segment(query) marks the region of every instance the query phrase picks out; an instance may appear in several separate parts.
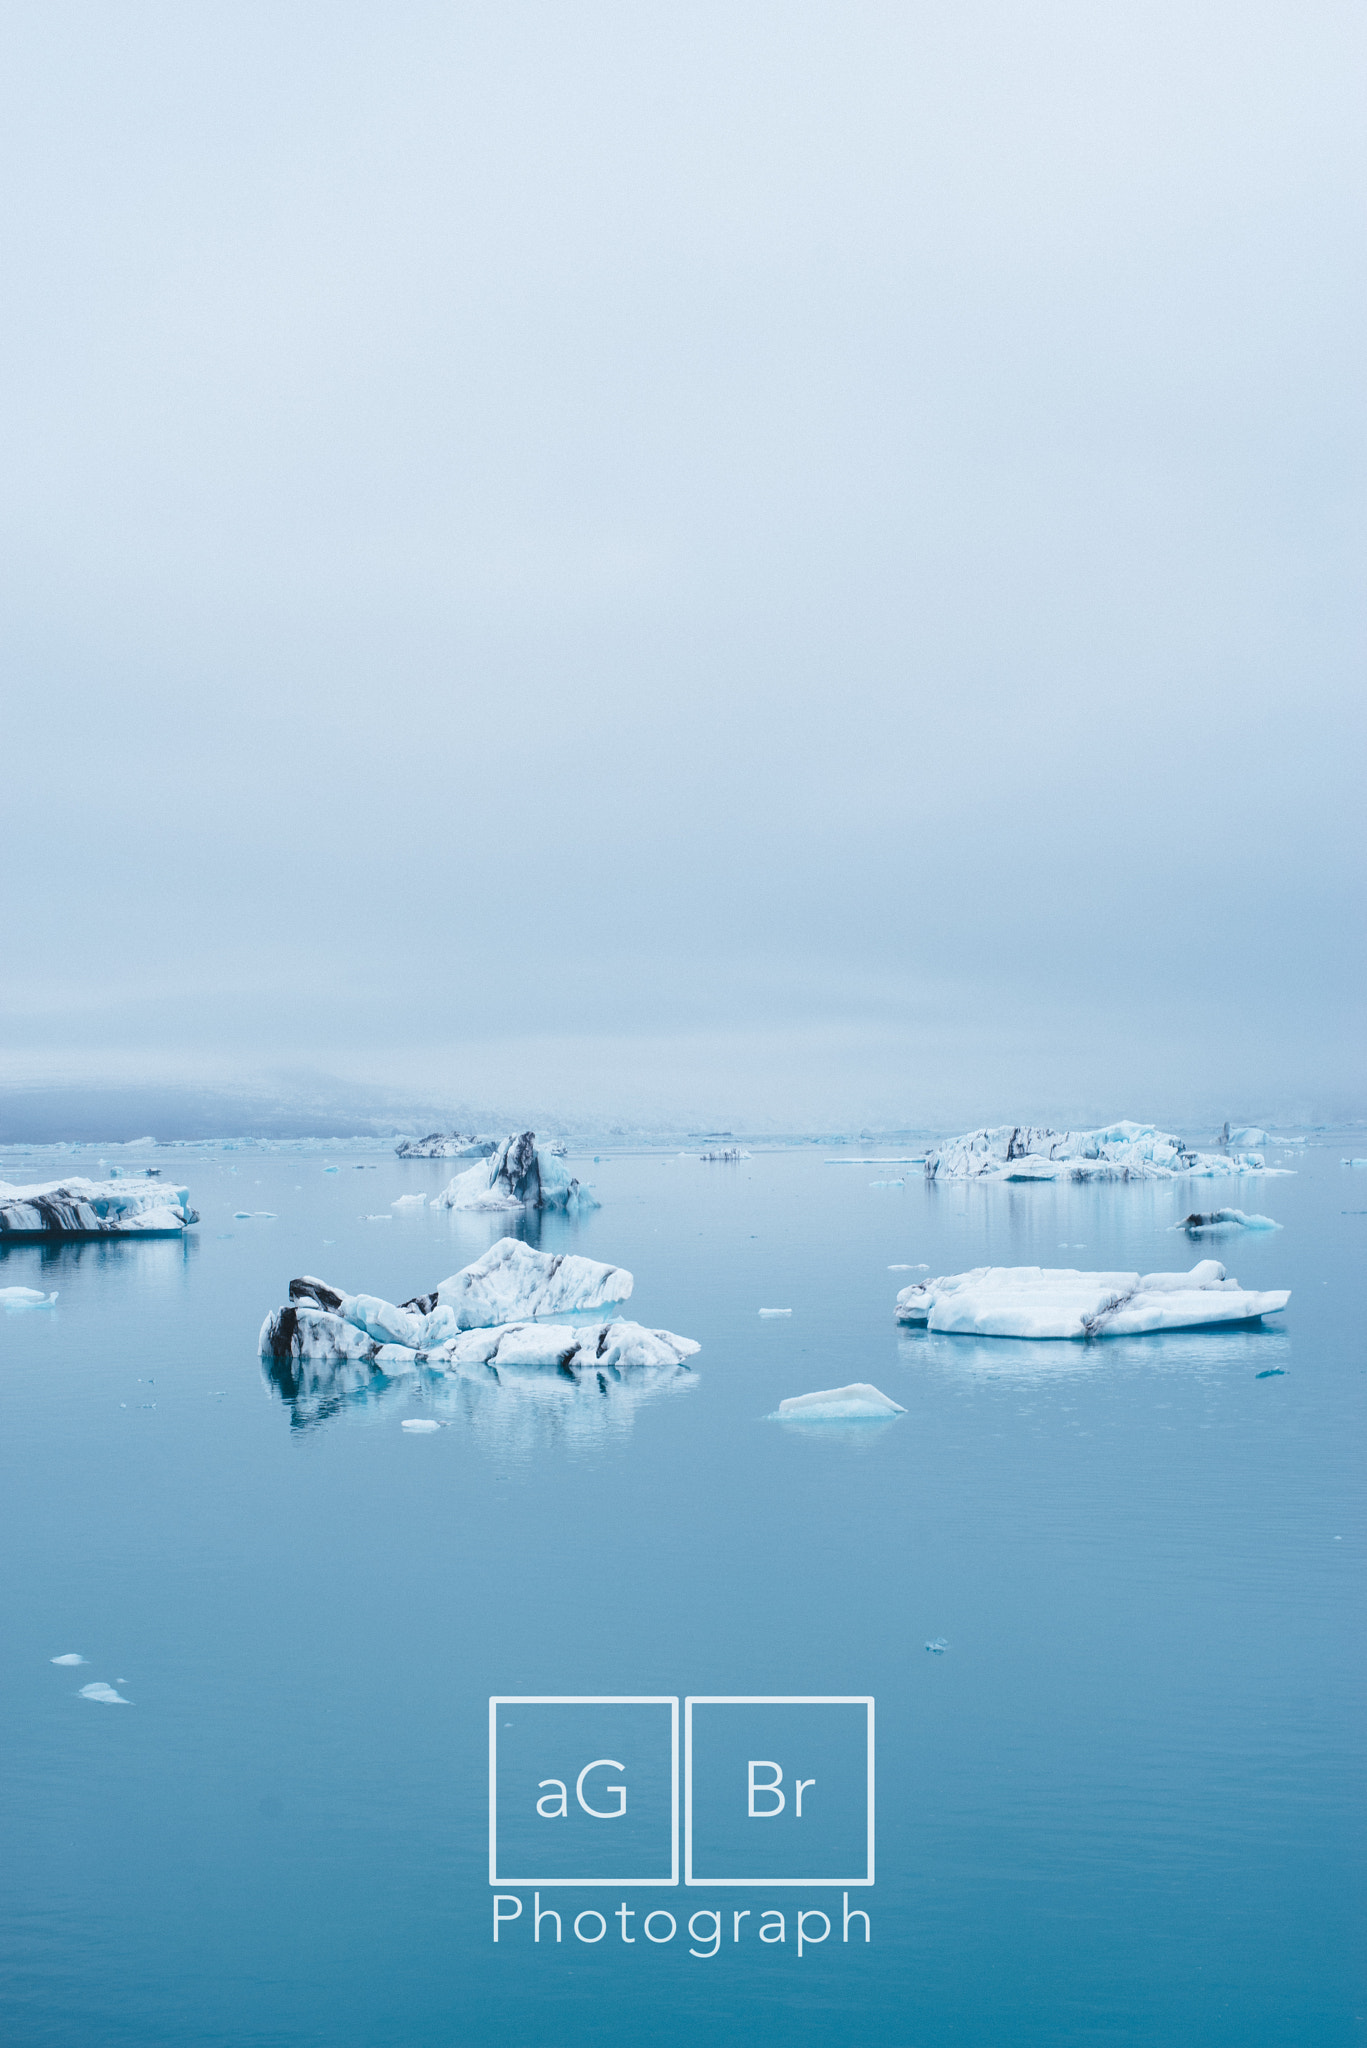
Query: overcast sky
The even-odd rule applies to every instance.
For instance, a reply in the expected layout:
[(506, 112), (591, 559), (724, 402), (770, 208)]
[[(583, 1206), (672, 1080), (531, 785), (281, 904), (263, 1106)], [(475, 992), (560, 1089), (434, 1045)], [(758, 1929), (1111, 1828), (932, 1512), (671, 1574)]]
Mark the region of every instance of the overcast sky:
[(441, 1100), (744, 1123), (972, 1122), (1000, 1116), (1327, 1114), (1367, 1107), (1362, 1055), (1363, 865), (1363, 10), (1319, 1), (820, 4), (143, 4), (8, 8), (0, 48), (4, 909), (0, 1077), (216, 1080), (319, 1072)]

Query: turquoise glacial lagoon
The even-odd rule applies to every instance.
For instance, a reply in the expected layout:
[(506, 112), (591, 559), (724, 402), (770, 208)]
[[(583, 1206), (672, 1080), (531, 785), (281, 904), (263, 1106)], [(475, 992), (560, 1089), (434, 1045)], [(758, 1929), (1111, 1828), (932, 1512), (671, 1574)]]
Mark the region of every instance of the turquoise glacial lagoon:
[[(693, 1372), (656, 1391), (546, 1389), (436, 1403), (420, 1388), (293, 1404), (257, 1362), (258, 1328), (300, 1272), (397, 1300), (430, 1288), (505, 1232), (504, 1219), (390, 1207), (399, 1194), (438, 1191), (457, 1166), (360, 1151), (187, 1151), (166, 1155), (203, 1217), (189, 1240), (8, 1248), (0, 1283), (59, 1290), (55, 1309), (0, 1315), (0, 1499), (4, 1560), (0, 1676), (0, 2039), (18, 2048), (432, 2048), (440, 2044), (822, 2044), (822, 2048), (1336, 2047), (1365, 2035), (1362, 1415), (1367, 1384), (1367, 1182), (1330, 1138), (1294, 1157), (1295, 1176), (1215, 1185), (927, 1187), (915, 1167), (829, 1162), (908, 1147), (792, 1145), (727, 1164), (655, 1153), (571, 1157), (602, 1208), (517, 1226), (544, 1250), (574, 1249), (634, 1271), (631, 1317), (701, 1341)], [(1291, 1307), (1264, 1327), (1077, 1345), (976, 1342), (896, 1329), (897, 1266), (952, 1272), (984, 1262), (1171, 1269), (1213, 1254), (1250, 1286), (1291, 1286)], [(888, 1423), (786, 1425), (769, 1419), (784, 1396), (868, 1380), (906, 1409)], [(1192, 1242), (1170, 1226), (1217, 1199), (1274, 1215), (1282, 1230)], [(689, 1721), (695, 1884), (672, 1884), (671, 1809)], [(876, 1881), (862, 1887), (865, 1706), (876, 1702)], [(490, 1698), (504, 1838), (490, 1885)], [(837, 1709), (695, 1706), (688, 1699), (854, 1701)], [(812, 1767), (786, 1770), (784, 1812), (764, 1820), (790, 1737)], [(9, 1156), (5, 1178), (49, 1178), (61, 1165)], [(725, 1799), (750, 1769), (755, 1818)], [(580, 1849), (611, 1882), (576, 1884)], [(526, 1701), (652, 1700), (598, 1710)], [(111, 1685), (129, 1706), (81, 1697), (89, 1683)]]

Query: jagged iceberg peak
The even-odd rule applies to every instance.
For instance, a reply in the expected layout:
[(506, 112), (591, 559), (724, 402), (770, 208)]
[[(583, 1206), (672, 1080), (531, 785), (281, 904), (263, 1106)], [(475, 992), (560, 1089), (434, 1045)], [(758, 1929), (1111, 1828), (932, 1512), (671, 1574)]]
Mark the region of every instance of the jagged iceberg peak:
[(1216, 1260), (1204, 1260), (1185, 1273), (1088, 1272), (1034, 1267), (984, 1268), (914, 1283), (897, 1294), (896, 1319), (901, 1324), (958, 1334), (1035, 1339), (1075, 1339), (1133, 1335), (1251, 1321), (1286, 1307), (1288, 1290), (1257, 1291), (1243, 1289)]
[(490, 1157), (454, 1177), (433, 1205), (465, 1211), (491, 1211), (520, 1208), (578, 1210), (598, 1206), (596, 1198), (569, 1173), (563, 1159), (563, 1147), (537, 1146), (534, 1132), (525, 1131), (502, 1140)]
[(496, 1137), (452, 1131), (447, 1133), (434, 1132), (420, 1139), (401, 1140), (394, 1148), (398, 1157), (413, 1159), (442, 1158), (487, 1158), (497, 1149), (499, 1141)]
[(1143, 1180), (1218, 1176), (1269, 1171), (1259, 1153), (1203, 1153), (1151, 1125), (1125, 1121), (1095, 1130), (1075, 1132), (1016, 1125), (985, 1128), (948, 1141), (926, 1152), (926, 1179), (970, 1178), (1014, 1181), (1063, 1179), (1076, 1181)]
[(114, 1235), (157, 1236), (179, 1235), (200, 1220), (197, 1213), (188, 1206), (188, 1188), (167, 1186), (159, 1181), (117, 1177), (102, 1182), (74, 1176), (59, 1182), (20, 1187), (0, 1182), (0, 1237), (41, 1238), (78, 1238)]
[(629, 1299), (635, 1282), (630, 1271), (574, 1254), (547, 1254), (506, 1236), (470, 1265), (439, 1284), (436, 1289), (396, 1305), (374, 1296), (349, 1294), (309, 1275), (290, 1282), (291, 1305), (322, 1308), (381, 1342), (393, 1342), (424, 1353), (463, 1331), (554, 1316), (586, 1315)]
[[(290, 1282), (290, 1303), (266, 1318), (258, 1344), (270, 1378), (287, 1399), (319, 1412), (382, 1381), (472, 1377), (484, 1384), (507, 1385), (510, 1375), (548, 1373), (578, 1383), (586, 1379), (606, 1391), (623, 1381), (666, 1381), (688, 1369), (683, 1362), (701, 1348), (695, 1341), (626, 1321), (601, 1319), (602, 1308), (629, 1297), (634, 1283), (629, 1271), (574, 1255), (545, 1255), (509, 1237), (432, 1292), (397, 1305), (372, 1296), (350, 1295), (308, 1275)], [(599, 1318), (586, 1325), (533, 1320), (540, 1315), (580, 1315), (596, 1310)]]

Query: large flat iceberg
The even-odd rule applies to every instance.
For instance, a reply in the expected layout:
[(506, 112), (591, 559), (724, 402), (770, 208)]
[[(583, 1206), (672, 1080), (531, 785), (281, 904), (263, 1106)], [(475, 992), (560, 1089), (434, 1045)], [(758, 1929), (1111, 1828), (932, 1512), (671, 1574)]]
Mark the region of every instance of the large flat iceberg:
[(924, 1170), (928, 1180), (951, 1179), (1114, 1181), (1214, 1177), (1271, 1171), (1257, 1152), (1203, 1153), (1151, 1125), (1123, 1121), (1097, 1130), (1074, 1132), (1015, 1125), (986, 1128), (955, 1138), (927, 1151)]
[(965, 1335), (1036, 1339), (1081, 1339), (1132, 1335), (1251, 1321), (1287, 1306), (1289, 1290), (1257, 1291), (1242, 1289), (1216, 1260), (1204, 1260), (1185, 1273), (1088, 1272), (1034, 1267), (984, 1268), (914, 1283), (897, 1294), (896, 1319), (901, 1324)]
[(487, 1158), (497, 1149), (499, 1141), (496, 1137), (458, 1132), (434, 1132), (420, 1139), (401, 1140), (394, 1148), (398, 1157), (412, 1159), (435, 1158)]
[(527, 1131), (505, 1138), (488, 1158), (455, 1176), (434, 1202), (434, 1206), (466, 1211), (496, 1211), (523, 1208), (577, 1210), (599, 1206), (594, 1196), (569, 1173), (560, 1151), (550, 1146), (537, 1146), (534, 1132)]
[(0, 1237), (35, 1238), (80, 1238), (115, 1235), (148, 1236), (179, 1235), (200, 1220), (188, 1204), (188, 1189), (146, 1179), (136, 1180), (117, 1177), (103, 1182), (76, 1177), (47, 1184), (17, 1187), (0, 1181)]

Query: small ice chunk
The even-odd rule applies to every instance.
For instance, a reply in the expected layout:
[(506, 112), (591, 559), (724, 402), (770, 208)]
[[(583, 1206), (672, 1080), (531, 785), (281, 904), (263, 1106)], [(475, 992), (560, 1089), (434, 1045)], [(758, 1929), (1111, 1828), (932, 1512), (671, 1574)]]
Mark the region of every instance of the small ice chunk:
[(336, 1174), (340, 1169), (335, 1165), (331, 1165), (324, 1168), (324, 1172), (327, 1174)]
[(395, 1198), (390, 1206), (397, 1209), (417, 1209), (425, 1205), (427, 1197), (425, 1193), (408, 1193)]
[(48, 1308), (54, 1306), (58, 1298), (56, 1291), (46, 1295), (41, 1291), (19, 1286), (0, 1288), (0, 1304), (8, 1310), (24, 1310), (38, 1308)]
[(1191, 1212), (1173, 1228), (1185, 1230), (1190, 1234), (1205, 1230), (1247, 1229), (1256, 1231), (1280, 1229), (1280, 1225), (1272, 1219), (1259, 1214), (1248, 1214), (1236, 1208), (1224, 1208), (1208, 1212)]
[(1342, 1165), (1358, 1168), (1363, 1167), (1367, 1167), (1367, 1158), (1355, 1158), (1347, 1158), (1342, 1161)]
[(50, 1661), (56, 1666), (73, 1667), (84, 1665), (89, 1661), (79, 1653), (72, 1652), (53, 1657)]
[(947, 1640), (941, 1637), (926, 1641), (925, 1646), (926, 1651), (941, 1656), (949, 1646)]
[(1259, 1372), (1255, 1377), (1259, 1379), (1275, 1376), (1284, 1376), (1284, 1369), (1278, 1368), (1270, 1368)]
[(433, 1433), (440, 1429), (441, 1425), (437, 1420), (419, 1418), (404, 1418), (401, 1423), (401, 1428), (412, 1433)]
[(762, 1317), (787, 1317), (792, 1315), (792, 1308), (779, 1308), (761, 1307), (757, 1313)]
[(811, 1421), (855, 1419), (886, 1419), (906, 1411), (870, 1383), (852, 1383), (846, 1386), (783, 1399), (777, 1411), (777, 1419)]
[(97, 1681), (82, 1687), (79, 1693), (79, 1697), (100, 1703), (111, 1704), (133, 1704), (111, 1686), (103, 1681)]

